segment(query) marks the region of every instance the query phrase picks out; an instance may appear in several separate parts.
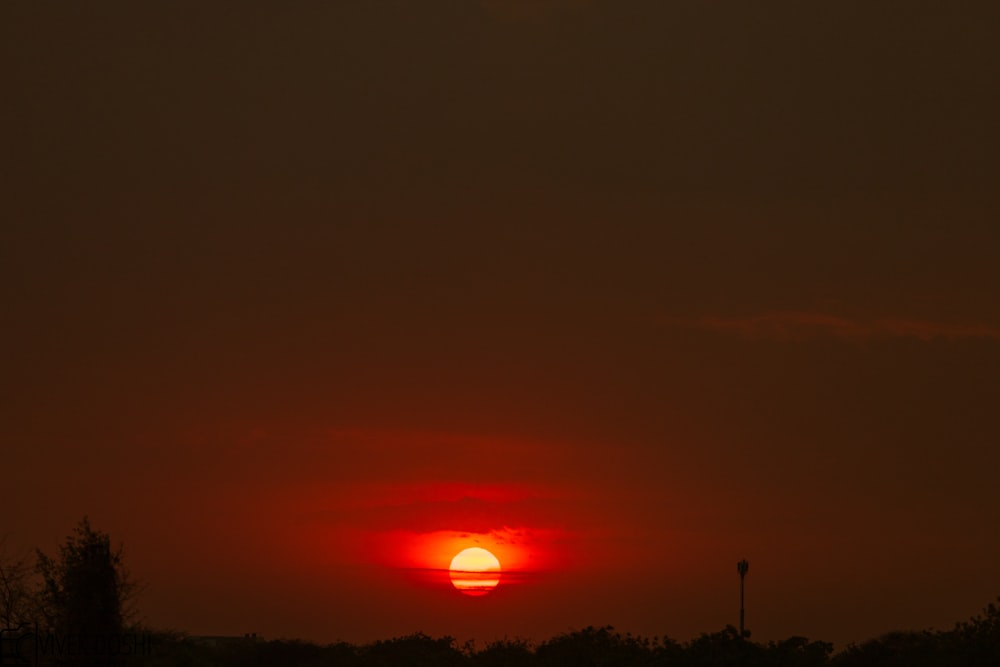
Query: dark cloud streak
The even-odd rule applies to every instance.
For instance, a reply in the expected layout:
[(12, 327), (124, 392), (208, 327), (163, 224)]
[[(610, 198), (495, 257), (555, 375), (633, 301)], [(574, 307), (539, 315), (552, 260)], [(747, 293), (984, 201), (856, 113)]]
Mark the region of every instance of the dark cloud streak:
[(824, 337), (858, 341), (891, 338), (911, 338), (926, 342), (942, 339), (951, 341), (970, 340), (983, 340), (1000, 342), (1000, 327), (988, 324), (935, 322), (894, 318), (880, 318), (872, 320), (853, 319), (819, 312), (790, 312), (730, 318), (712, 316), (689, 321), (672, 320), (672, 324), (752, 338), (768, 339), (784, 341), (798, 341)]

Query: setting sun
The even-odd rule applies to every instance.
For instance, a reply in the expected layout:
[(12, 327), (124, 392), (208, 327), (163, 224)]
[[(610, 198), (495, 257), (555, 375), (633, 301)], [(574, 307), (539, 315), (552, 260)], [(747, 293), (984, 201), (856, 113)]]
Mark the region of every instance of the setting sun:
[(491, 592), (499, 583), (501, 568), (500, 563), (494, 554), (484, 548), (472, 547), (459, 552), (452, 560), (449, 568), (451, 581), (455, 588), (464, 594), (476, 596)]

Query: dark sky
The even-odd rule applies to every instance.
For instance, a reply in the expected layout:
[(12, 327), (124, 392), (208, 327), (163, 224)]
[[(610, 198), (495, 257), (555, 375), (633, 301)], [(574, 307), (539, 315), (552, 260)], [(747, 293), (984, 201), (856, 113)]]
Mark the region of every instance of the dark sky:
[[(126, 545), (132, 572), (148, 584), (141, 606), (148, 623), (203, 634), (239, 633), (359, 641), (418, 631), (462, 637), (545, 636), (592, 624), (683, 639), (738, 621), (737, 559), (749, 558), (747, 623), (758, 640), (803, 635), (844, 644), (898, 628), (950, 627), (1000, 594), (1000, 505), (996, 501), (1000, 390), (1000, 6), (995, 2), (739, 2), (699, 0), (341, 0), (333, 2), (5, 3), (0, 8), (0, 220), (0, 439), (4, 462), (2, 533), (12, 545), (52, 550), (83, 515)], [(437, 576), (462, 541), (495, 548), (510, 573), (488, 597), (463, 598)]]

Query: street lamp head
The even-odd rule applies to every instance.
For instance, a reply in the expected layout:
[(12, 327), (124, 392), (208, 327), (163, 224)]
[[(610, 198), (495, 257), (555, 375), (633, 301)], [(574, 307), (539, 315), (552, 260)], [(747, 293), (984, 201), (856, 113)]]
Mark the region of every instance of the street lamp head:
[(745, 576), (748, 571), (749, 566), (748, 561), (744, 559), (738, 562), (737, 566), (738, 572), (741, 577)]

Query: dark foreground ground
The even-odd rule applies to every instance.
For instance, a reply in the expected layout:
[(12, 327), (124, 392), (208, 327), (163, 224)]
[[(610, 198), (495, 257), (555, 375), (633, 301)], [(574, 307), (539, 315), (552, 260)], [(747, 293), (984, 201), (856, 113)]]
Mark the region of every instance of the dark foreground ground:
[(1000, 606), (991, 603), (981, 614), (946, 631), (893, 632), (835, 652), (831, 643), (799, 637), (762, 643), (741, 636), (733, 626), (680, 643), (665, 637), (646, 637), (617, 632), (611, 627), (588, 627), (534, 644), (518, 639), (493, 642), (481, 648), (456, 642), (452, 637), (435, 638), (419, 633), (358, 646), (343, 642), (323, 645), (294, 640), (265, 640), (254, 637), (194, 637), (162, 632), (138, 632), (125, 637), (115, 646), (105, 645), (98, 649), (77, 638), (76, 644), (42, 639), (34, 645), (26, 641), (18, 648), (7, 635), (0, 665), (156, 666), (365, 667), (412, 666), (416, 667), (583, 666), (655, 666), (688, 667), (736, 665), (769, 667), (852, 666), (918, 667), (945, 666), (1000, 667)]

